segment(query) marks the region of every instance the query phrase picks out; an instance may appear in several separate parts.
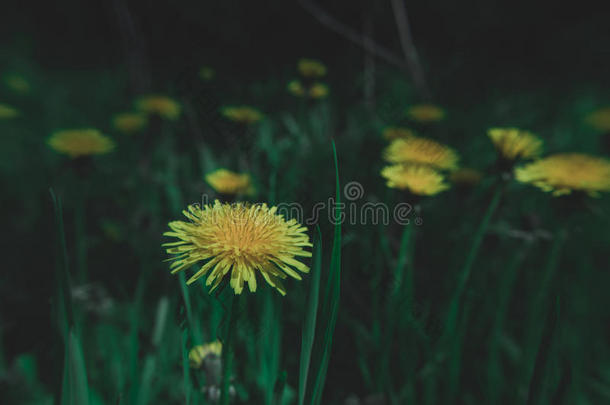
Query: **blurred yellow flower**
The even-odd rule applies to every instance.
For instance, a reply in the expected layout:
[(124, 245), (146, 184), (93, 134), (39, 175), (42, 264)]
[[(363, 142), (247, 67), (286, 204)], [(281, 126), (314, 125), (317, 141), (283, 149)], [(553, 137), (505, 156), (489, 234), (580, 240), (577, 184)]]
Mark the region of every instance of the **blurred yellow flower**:
[(304, 58), (298, 61), (298, 70), (303, 77), (308, 78), (318, 78), (323, 77), (326, 73), (326, 66), (321, 62), (317, 60)]
[(190, 366), (193, 368), (200, 368), (205, 358), (210, 355), (220, 357), (222, 352), (222, 343), (218, 340), (202, 345), (198, 345), (194, 347), (190, 350), (188, 355)]
[(315, 99), (323, 98), (327, 96), (329, 92), (328, 86), (322, 83), (316, 82), (309, 88), (309, 94), (310, 98)]
[(424, 123), (437, 122), (443, 120), (445, 117), (445, 111), (441, 108), (435, 105), (431, 104), (420, 104), (416, 105), (413, 105), (407, 108), (407, 116), (412, 120), (416, 122)]
[(206, 181), (216, 192), (229, 195), (240, 194), (245, 194), (250, 195), (254, 194), (254, 188), (249, 174), (239, 174), (226, 169), (220, 168), (206, 175)]
[(488, 135), (491, 139), (499, 155), (503, 158), (510, 161), (521, 159), (530, 159), (539, 156), (542, 151), (542, 140), (530, 132), (514, 128), (492, 128), (488, 130)]
[(601, 192), (610, 192), (610, 160), (603, 158), (577, 153), (567, 153), (554, 155), (541, 159), (519, 168), (515, 169), (515, 176), (518, 181), (531, 184), (547, 192), (551, 192), (555, 196), (569, 194), (574, 191), (581, 191), (595, 197)]
[(384, 167), (380, 173), (387, 181), (387, 187), (407, 190), (416, 195), (429, 196), (437, 194), (449, 188), (449, 184), (445, 183), (444, 178), (441, 173), (427, 166), (407, 164), (398, 164), (390, 166)]
[(199, 71), (199, 76), (202, 80), (207, 81), (209, 81), (213, 79), (215, 75), (215, 71), (212, 67), (208, 66), (203, 66)]
[(409, 128), (399, 127), (387, 127), (383, 130), (382, 134), (385, 139), (390, 141), (395, 139), (406, 138), (413, 136), (415, 136), (415, 132)]
[(244, 124), (251, 124), (259, 122), (263, 119), (263, 114), (258, 110), (252, 107), (246, 106), (228, 106), (221, 109), (221, 112), (223, 116), (232, 121)]
[(165, 119), (172, 120), (178, 119), (181, 113), (181, 108), (178, 102), (169, 97), (160, 95), (149, 95), (138, 98), (135, 103), (135, 107), (137, 111), (150, 115), (157, 115)]
[(0, 104), (0, 119), (11, 119), (19, 116), (20, 112), (16, 109), (6, 104)]
[(134, 113), (129, 112), (117, 114), (113, 117), (112, 121), (113, 127), (122, 132), (128, 134), (132, 134), (141, 131), (147, 124), (147, 118), (145, 114), (139, 113)]
[(305, 94), (305, 90), (303, 85), (302, 84), (299, 80), (293, 80), (288, 83), (287, 88), (288, 92), (295, 96), (299, 97), (304, 95)]
[(453, 169), (457, 168), (458, 156), (456, 152), (451, 148), (430, 139), (412, 136), (407, 138), (395, 139), (384, 151), (384, 156), (385, 160), (391, 163), (414, 163), (431, 166), (437, 169)]
[(300, 281), (301, 277), (295, 270), (307, 273), (310, 267), (295, 259), (299, 257), (311, 257), (311, 253), (303, 249), (312, 246), (306, 233), (306, 229), (293, 219), (286, 221), (283, 216), (277, 213), (277, 207), (270, 208), (265, 204), (221, 204), (217, 199), (213, 205), (207, 204), (202, 207), (198, 205), (190, 205), (183, 213), (190, 221), (175, 221), (168, 223), (172, 232), (166, 232), (163, 236), (176, 237), (179, 241), (164, 244), (168, 254), (174, 255), (170, 270), (175, 273), (202, 261), (207, 261), (186, 283), (191, 284), (208, 273), (205, 285), (212, 286), (210, 292), (217, 288), (225, 276), (229, 277), (231, 286), (236, 294), (242, 294), (245, 281), (252, 293), (257, 290), (257, 273), (260, 273), (266, 282), (285, 296), (286, 292), (281, 280), (290, 276)]
[(605, 107), (594, 111), (588, 114), (585, 119), (586, 123), (595, 129), (601, 131), (610, 131), (610, 107)]
[(61, 130), (54, 133), (48, 138), (47, 143), (51, 148), (60, 153), (66, 154), (73, 158), (92, 155), (105, 154), (113, 150), (115, 145), (111, 138), (104, 135), (96, 129), (88, 128), (83, 129), (79, 129)]
[(481, 180), (483, 176), (481, 172), (475, 169), (469, 168), (461, 168), (454, 171), (450, 174), (449, 178), (451, 182), (457, 185), (468, 186), (474, 186), (478, 184)]
[(4, 82), (7, 88), (8, 88), (16, 93), (22, 94), (26, 94), (31, 90), (31, 86), (28, 80), (24, 76), (17, 74), (9, 74), (4, 77)]

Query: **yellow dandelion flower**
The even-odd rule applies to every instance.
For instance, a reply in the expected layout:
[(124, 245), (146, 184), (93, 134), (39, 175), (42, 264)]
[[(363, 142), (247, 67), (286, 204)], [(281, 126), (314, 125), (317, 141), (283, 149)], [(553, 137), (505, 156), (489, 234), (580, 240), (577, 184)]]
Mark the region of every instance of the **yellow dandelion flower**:
[(304, 58), (298, 61), (298, 70), (303, 77), (310, 78), (318, 78), (323, 77), (326, 73), (326, 66), (321, 62), (317, 60)]
[(521, 130), (516, 128), (492, 128), (488, 130), (488, 135), (491, 139), (499, 155), (506, 160), (512, 161), (520, 159), (530, 159), (539, 156), (542, 151), (542, 140), (538, 137), (528, 131)]
[(128, 134), (132, 134), (141, 131), (147, 124), (147, 119), (146, 115), (139, 113), (129, 113), (122, 113), (118, 114), (113, 117), (112, 122), (113, 127), (122, 132)]
[(210, 173), (205, 176), (206, 182), (217, 192), (228, 195), (241, 194), (246, 194), (250, 195), (254, 194), (254, 190), (251, 179), (250, 174), (239, 174), (226, 169), (221, 168)]
[(0, 104), (0, 119), (10, 119), (18, 117), (21, 113), (16, 109), (6, 104)]
[(203, 66), (199, 71), (199, 76), (202, 80), (207, 81), (209, 81), (213, 79), (215, 75), (215, 71), (212, 67), (208, 66)]
[(293, 80), (288, 83), (287, 88), (288, 92), (295, 96), (300, 97), (304, 95), (305, 94), (305, 90), (303, 84), (298, 80)]
[(390, 166), (384, 167), (380, 173), (387, 181), (387, 187), (407, 190), (414, 194), (419, 195), (428, 196), (437, 194), (449, 188), (449, 184), (445, 183), (444, 178), (441, 173), (427, 166), (405, 164), (398, 164)]
[(4, 77), (4, 82), (7, 88), (8, 88), (16, 93), (24, 94), (29, 92), (31, 90), (31, 86), (28, 80), (24, 77), (18, 74), (9, 74)]
[(178, 119), (181, 113), (181, 108), (178, 102), (169, 97), (160, 95), (149, 95), (138, 98), (135, 103), (135, 107), (137, 111), (150, 115), (155, 114), (165, 119), (172, 120)]
[(115, 145), (111, 138), (104, 135), (96, 129), (88, 128), (84, 129), (79, 129), (61, 130), (54, 133), (47, 140), (48, 145), (53, 149), (58, 152), (66, 154), (73, 158), (84, 156), (103, 154), (107, 153), (113, 150)]
[(217, 199), (213, 205), (207, 204), (202, 207), (193, 204), (182, 212), (190, 221), (175, 221), (168, 223), (172, 232), (166, 232), (163, 236), (176, 237), (179, 241), (165, 244), (168, 254), (176, 255), (170, 268), (175, 273), (202, 261), (208, 261), (186, 282), (190, 284), (207, 274), (206, 285), (212, 286), (210, 292), (217, 288), (226, 275), (230, 278), (230, 285), (236, 294), (241, 294), (246, 281), (251, 292), (256, 292), (258, 271), (267, 283), (284, 295), (286, 291), (281, 280), (290, 276), (300, 281), (301, 277), (295, 270), (305, 273), (309, 272), (309, 267), (294, 257), (311, 257), (311, 253), (303, 248), (312, 247), (305, 228), (293, 219), (286, 221), (283, 216), (277, 213), (277, 207), (269, 207), (265, 204), (221, 204)]
[(475, 169), (469, 168), (461, 168), (452, 172), (449, 177), (450, 181), (455, 184), (465, 186), (474, 186), (478, 184), (481, 180), (483, 176), (481, 172)]
[(412, 120), (416, 122), (424, 123), (437, 122), (443, 120), (445, 117), (445, 111), (441, 108), (435, 105), (431, 104), (420, 104), (416, 105), (413, 105), (407, 108), (407, 116)]
[(193, 368), (200, 368), (204, 361), (206, 357), (211, 356), (215, 356), (220, 357), (222, 352), (222, 343), (218, 340), (213, 342), (202, 345), (198, 345), (194, 347), (190, 350), (188, 355), (190, 366)]
[(586, 116), (585, 121), (586, 123), (595, 129), (601, 131), (610, 131), (610, 107), (604, 107), (592, 112)]
[(232, 121), (244, 124), (251, 124), (259, 122), (263, 119), (263, 114), (258, 110), (252, 107), (246, 106), (228, 106), (223, 108), (222, 108), (221, 112), (223, 116)]
[(573, 191), (581, 191), (595, 197), (601, 192), (610, 192), (610, 160), (603, 158), (577, 153), (568, 153), (552, 155), (536, 161), (515, 170), (515, 177), (518, 181), (531, 184), (547, 192), (551, 192), (555, 196), (569, 194)]
[(328, 95), (329, 91), (328, 86), (322, 83), (316, 82), (309, 89), (309, 94), (310, 98), (315, 99), (324, 98)]
[(451, 148), (430, 139), (412, 136), (407, 138), (395, 139), (384, 151), (384, 158), (391, 163), (413, 163), (431, 166), (438, 169), (453, 169), (457, 168), (458, 156), (456, 152)]
[(383, 137), (387, 140), (391, 140), (403, 138), (408, 138), (415, 135), (414, 131), (410, 129), (401, 127), (385, 127), (382, 133)]

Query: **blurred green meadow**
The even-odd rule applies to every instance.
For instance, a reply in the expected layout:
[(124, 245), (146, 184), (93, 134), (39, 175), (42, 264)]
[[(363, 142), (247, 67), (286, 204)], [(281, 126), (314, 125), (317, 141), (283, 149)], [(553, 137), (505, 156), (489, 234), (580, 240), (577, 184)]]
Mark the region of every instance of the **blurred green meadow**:
[[(118, 0), (108, 6), (65, 3), (66, 17), (50, 6), (9, 10), (2, 30), (16, 33), (0, 41), (0, 166), (3, 268), (0, 278), (0, 404), (333, 404), (356, 405), (401, 404), (610, 404), (610, 231), (608, 193), (555, 195), (514, 179), (513, 169), (529, 162), (505, 162), (487, 134), (488, 128), (518, 127), (535, 133), (543, 142), (541, 157), (563, 152), (610, 158), (610, 112), (608, 35), (597, 29), (602, 17), (585, 7), (573, 21), (563, 8), (549, 15), (543, 6), (470, 5), (460, 9), (442, 2), (427, 6), (406, 4), (424, 80), (423, 88), (401, 50), (401, 32), (395, 21), (402, 2), (380, 5), (341, 2), (289, 4), (271, 0), (263, 6), (227, 4), (146, 5)], [(295, 218), (306, 226), (313, 256), (301, 259), (310, 269), (300, 280), (285, 279), (286, 296), (257, 276), (258, 290), (237, 295), (226, 281), (211, 293), (204, 277), (187, 286), (198, 265), (171, 275), (166, 248), (169, 221), (187, 221), (182, 212), (190, 205), (217, 201), (255, 203), (300, 208)], [(458, 169), (438, 170), (447, 189), (427, 196), (390, 187), (382, 175), (389, 128), (407, 128), (415, 135), (449, 146), (459, 156)], [(341, 24), (372, 38), (401, 62), (397, 66), (365, 44), (351, 43)], [(429, 120), (411, 113), (417, 104), (438, 107), (443, 115)], [(512, 34), (506, 14), (529, 28), (529, 34)], [(85, 144), (72, 140), (71, 130), (89, 130)], [(387, 207), (387, 221), (365, 206)], [(561, 39), (540, 27), (563, 27)], [(55, 21), (66, 24), (67, 39), (63, 42)], [(320, 10), (338, 21), (320, 20)], [(204, 345), (218, 341), (223, 351)], [(304, 57), (315, 66), (302, 67)]]

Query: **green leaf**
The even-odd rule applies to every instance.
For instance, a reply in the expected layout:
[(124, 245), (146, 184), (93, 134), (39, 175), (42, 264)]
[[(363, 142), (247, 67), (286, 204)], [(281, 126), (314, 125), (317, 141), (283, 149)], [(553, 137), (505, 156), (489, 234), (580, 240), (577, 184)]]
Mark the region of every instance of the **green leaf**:
[(312, 267), (309, 296), (308, 299), (308, 306), (302, 332), (299, 374), (298, 403), (300, 405), (304, 404), (307, 385), (308, 374), (311, 361), (311, 354), (315, 337), (315, 331), (319, 297), (319, 290), (321, 274), (322, 246), (321, 233), (318, 225), (315, 227), (313, 242)]
[(329, 316), (324, 328), (325, 333), (322, 344), (322, 353), (318, 370), (313, 388), (312, 399), (311, 403), (315, 405), (319, 405), (321, 401), (328, 365), (330, 358), (333, 337), (338, 313), (340, 294), (341, 246), (341, 225), (342, 221), (340, 201), (340, 187), (336, 149), (333, 141), (333, 148), (335, 168), (336, 192), (336, 199), (334, 233), (329, 275), (323, 308), (323, 312)]
[(61, 405), (89, 405), (89, 391), (87, 379), (87, 374), (81, 344), (73, 329), (70, 329), (65, 344), (65, 360), (64, 367)]

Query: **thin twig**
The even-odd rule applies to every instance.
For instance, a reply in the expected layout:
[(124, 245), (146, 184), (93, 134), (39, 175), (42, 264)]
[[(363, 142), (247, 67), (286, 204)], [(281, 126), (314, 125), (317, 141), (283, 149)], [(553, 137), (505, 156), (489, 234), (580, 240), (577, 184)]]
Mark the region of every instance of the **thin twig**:
[(397, 27), (399, 34), (400, 43), (406, 60), (406, 63), (417, 90), (424, 98), (429, 99), (430, 97), (430, 93), (424, 77), (423, 71), (419, 59), (412, 37), (406, 9), (404, 4), (404, 0), (391, 0), (392, 7), (394, 12)]
[(365, 43), (369, 51), (388, 63), (405, 70), (408, 70), (408, 67), (402, 59), (389, 50), (374, 42), (371, 38), (361, 34), (342, 23), (334, 18), (313, 2), (309, 0), (299, 0), (299, 4), (322, 24), (351, 42), (359, 46), (365, 47)]

